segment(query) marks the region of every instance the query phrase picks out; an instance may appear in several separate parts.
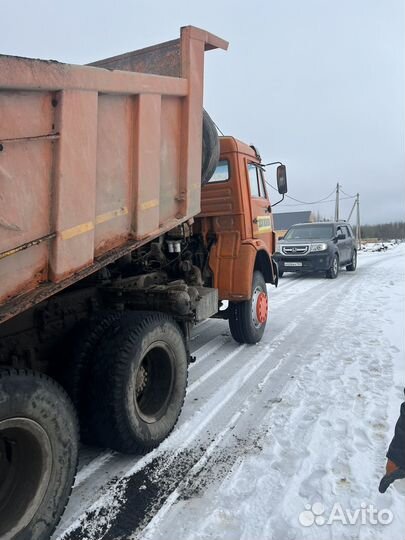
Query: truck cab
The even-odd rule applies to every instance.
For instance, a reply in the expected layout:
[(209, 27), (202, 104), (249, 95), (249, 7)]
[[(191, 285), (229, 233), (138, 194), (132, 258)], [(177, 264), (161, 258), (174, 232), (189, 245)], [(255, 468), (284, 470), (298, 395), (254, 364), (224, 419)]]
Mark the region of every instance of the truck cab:
[[(277, 285), (278, 279), (277, 265), (272, 258), (276, 243), (271, 206), (263, 166), (257, 149), (229, 136), (220, 138), (220, 159), (214, 175), (202, 189), (201, 196), (201, 212), (196, 219), (196, 225), (209, 249), (209, 267), (212, 274), (212, 287), (218, 289), (219, 300), (228, 300), (230, 305), (223, 316), (229, 318), (232, 335), (237, 341), (250, 343), (258, 341), (263, 333), (267, 318), (267, 283)], [(235, 317), (238, 327), (241, 325), (251, 330), (242, 332), (234, 328)], [(243, 322), (242, 310), (252, 320)]]

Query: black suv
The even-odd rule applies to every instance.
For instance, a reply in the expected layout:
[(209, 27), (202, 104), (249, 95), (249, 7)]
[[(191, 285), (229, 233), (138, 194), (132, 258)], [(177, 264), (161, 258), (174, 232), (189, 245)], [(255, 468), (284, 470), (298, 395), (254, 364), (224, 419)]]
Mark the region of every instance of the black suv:
[(345, 222), (319, 222), (315, 223), (298, 224), (291, 227), (278, 243), (277, 250), (273, 257), (278, 264), (280, 277), (286, 272), (315, 272), (320, 271), (325, 272), (326, 277), (333, 279), (337, 277), (341, 266), (345, 266), (348, 271), (355, 271), (357, 264), (357, 252), (356, 243), (351, 226)]

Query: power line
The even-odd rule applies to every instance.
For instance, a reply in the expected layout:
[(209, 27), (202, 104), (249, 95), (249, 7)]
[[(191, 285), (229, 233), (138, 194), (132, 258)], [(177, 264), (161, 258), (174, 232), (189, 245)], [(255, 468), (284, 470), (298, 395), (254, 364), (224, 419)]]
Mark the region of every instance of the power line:
[[(314, 204), (318, 204), (324, 202), (330, 202), (326, 200), (328, 199), (336, 192), (334, 190), (325, 197), (319, 200), (315, 201), (309, 201), (311, 202), (306, 201), (302, 201), (291, 196), (286, 194), (285, 196), (290, 199), (299, 203), (300, 204), (310, 205)], [(267, 184), (274, 190), (278, 192), (278, 189), (271, 184), (267, 181), (266, 180), (266, 184)], [(298, 206), (296, 205), (283, 205), (286, 206)]]
[[(331, 202), (335, 202), (335, 199), (327, 199), (329, 200), (325, 200), (315, 203), (308, 203), (290, 204), (285, 204), (282, 206), (289, 207), (293, 207), (305, 205), (310, 204), (322, 204)], [(340, 200), (346, 200), (353, 199), (353, 197), (341, 197)]]
[(305, 202), (307, 201), (302, 201), (291, 196), (285, 195), (289, 198), (299, 203), (304, 204), (317, 204), (327, 200), (334, 192), (334, 189), (332, 192), (325, 197), (317, 201)]
[(340, 184), (340, 191), (345, 195), (351, 198), (355, 198), (358, 196), (354, 195), (350, 195), (347, 193), (346, 193), (342, 188)]

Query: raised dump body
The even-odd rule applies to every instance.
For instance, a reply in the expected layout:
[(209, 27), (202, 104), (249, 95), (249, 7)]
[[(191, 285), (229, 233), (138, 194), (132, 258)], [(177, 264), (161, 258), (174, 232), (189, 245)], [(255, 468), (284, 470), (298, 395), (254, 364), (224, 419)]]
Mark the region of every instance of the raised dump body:
[[(69, 65), (53, 62), (0, 55), (0, 303), (0, 321), (4, 321), (167, 231), (188, 220), (198, 213), (200, 205), (204, 50), (228, 47), (226, 42), (207, 32), (193, 27), (184, 27), (179, 39), (122, 56), (105, 63), (107, 68)], [(120, 71), (131, 68), (138, 73)]]

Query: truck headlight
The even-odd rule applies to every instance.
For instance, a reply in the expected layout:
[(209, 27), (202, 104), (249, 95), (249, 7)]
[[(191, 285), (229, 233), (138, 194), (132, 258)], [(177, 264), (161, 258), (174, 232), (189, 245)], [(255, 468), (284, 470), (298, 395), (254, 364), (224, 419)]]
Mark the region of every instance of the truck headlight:
[(316, 252), (325, 251), (327, 248), (328, 247), (326, 243), (313, 243), (315, 244), (311, 244), (310, 251), (312, 252)]

